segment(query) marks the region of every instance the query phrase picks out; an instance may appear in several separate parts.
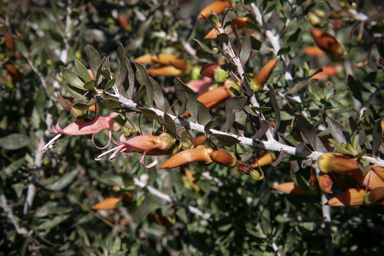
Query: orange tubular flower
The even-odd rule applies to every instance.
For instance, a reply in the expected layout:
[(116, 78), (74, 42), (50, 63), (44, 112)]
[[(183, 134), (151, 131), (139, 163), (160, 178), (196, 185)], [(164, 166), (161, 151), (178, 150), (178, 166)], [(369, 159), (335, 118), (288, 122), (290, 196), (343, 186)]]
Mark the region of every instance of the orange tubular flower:
[(173, 66), (162, 66), (160, 67), (147, 69), (148, 74), (152, 76), (162, 76), (175, 77), (179, 77), (183, 75), (183, 72)]
[(365, 203), (367, 204), (371, 203), (376, 204), (383, 204), (384, 202), (384, 187), (377, 187), (368, 193), (368, 202)]
[(293, 182), (286, 182), (288, 183), (283, 183), (279, 185), (273, 187), (273, 189), (275, 189), (286, 194), (293, 195), (315, 195), (316, 193), (315, 191), (305, 190), (299, 187)]
[(372, 167), (372, 168), (379, 177), (383, 180), (384, 180), (384, 168), (382, 167), (377, 167), (376, 166)]
[(180, 57), (176, 55), (170, 54), (159, 54), (152, 56), (151, 60), (155, 63), (159, 63), (165, 66), (173, 66), (178, 69), (183, 71), (187, 70), (187, 63)]
[(302, 49), (302, 50), (304, 54), (310, 56), (315, 57), (326, 56), (326, 52), (325, 52), (318, 47), (316, 46), (309, 46)]
[(375, 172), (371, 170), (365, 175), (362, 186), (368, 187), (369, 190), (373, 190), (376, 188), (380, 187), (384, 187), (384, 182)]
[(256, 92), (262, 90), (264, 85), (268, 80), (279, 59), (278, 57), (267, 62), (263, 67), (258, 73), (255, 78), (250, 83), (251, 89), (255, 91)]
[[(225, 81), (223, 85), (223, 86), (216, 88), (205, 93), (198, 97), (197, 100), (204, 104), (209, 110), (219, 105), (223, 102), (228, 98), (234, 96), (234, 94), (231, 89), (227, 87), (227, 81)], [(185, 117), (190, 117), (190, 115), (188, 111), (187, 110), (184, 116)]]
[(152, 55), (150, 54), (147, 54), (143, 55), (135, 59), (134, 62), (136, 62), (147, 65), (153, 65), (154, 63), (154, 61), (152, 59)]
[(118, 208), (115, 205), (122, 200), (122, 197), (120, 196), (116, 196), (118, 197), (111, 197), (107, 198), (104, 200), (98, 203), (93, 206), (92, 207), (93, 210), (113, 210)]
[(342, 45), (331, 35), (319, 29), (311, 28), (310, 30), (311, 34), (319, 48), (327, 53), (332, 57), (337, 58), (343, 56), (345, 52), (343, 45)]
[(198, 16), (198, 18), (202, 19), (204, 15), (206, 17), (207, 17), (212, 13), (211, 10), (213, 10), (216, 14), (220, 14), (224, 12), (225, 10), (225, 8), (229, 8), (231, 7), (228, 1), (226, 0), (218, 0), (220, 1), (216, 1), (207, 6), (202, 10)]
[(318, 177), (318, 183), (320, 188), (323, 192), (331, 194), (333, 193), (331, 189), (332, 189), (333, 181), (333, 180), (330, 174), (326, 173), (320, 173)]
[(215, 151), (210, 154), (210, 158), (215, 162), (221, 165), (223, 165), (229, 167), (236, 165), (237, 159), (234, 155), (225, 151), (218, 150), (220, 151)]
[[(313, 79), (320, 80), (327, 80), (331, 77), (336, 75), (342, 71), (342, 67), (340, 66), (324, 66), (320, 68), (323, 70), (323, 71), (313, 76), (310, 80), (315, 80)], [(315, 71), (316, 72), (318, 69), (315, 70)]]
[(365, 189), (363, 188), (352, 188), (348, 190), (329, 200), (326, 204), (327, 205), (340, 207), (345, 206), (359, 206), (364, 204)]
[(167, 169), (174, 168), (187, 164), (195, 162), (205, 162), (203, 163), (208, 164), (212, 163), (212, 159), (210, 158), (210, 154), (213, 150), (211, 147), (202, 145), (195, 148), (190, 149), (180, 152), (173, 156), (164, 163), (160, 168), (161, 169)]
[(273, 155), (268, 152), (266, 152), (258, 156), (252, 161), (251, 165), (253, 168), (257, 168), (263, 166), (268, 165), (277, 160), (277, 158), (273, 156)]
[(131, 30), (131, 26), (126, 18), (123, 14), (119, 13), (118, 16), (118, 20), (120, 24), (120, 25), (123, 29), (127, 31)]
[(344, 155), (340, 153), (325, 153), (318, 158), (318, 165), (320, 170), (324, 173), (328, 173), (332, 172), (337, 173), (341, 175), (345, 175), (349, 174), (354, 171), (359, 170), (359, 162), (354, 159)]

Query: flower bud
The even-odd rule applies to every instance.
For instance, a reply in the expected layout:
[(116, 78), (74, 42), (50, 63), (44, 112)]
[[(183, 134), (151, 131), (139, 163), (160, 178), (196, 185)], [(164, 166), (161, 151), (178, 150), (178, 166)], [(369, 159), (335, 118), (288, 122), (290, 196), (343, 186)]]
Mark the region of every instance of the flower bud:
[[(322, 68), (321, 66), (322, 72), (317, 73), (316, 75), (312, 76), (310, 80), (327, 80), (331, 77), (335, 76), (336, 75), (342, 71), (342, 67), (340, 66), (323, 66)], [(318, 69), (315, 70), (315, 71), (316, 72)]]
[(186, 71), (188, 67), (186, 62), (180, 57), (176, 55), (172, 54), (159, 54), (151, 56), (151, 60), (155, 63), (158, 63), (163, 65), (166, 66), (172, 66), (179, 70)]
[(5, 32), (4, 36), (5, 46), (7, 50), (11, 52), (15, 51), (16, 48), (15, 45), (12, 35), (8, 32)]
[(315, 57), (326, 56), (326, 53), (318, 47), (316, 46), (309, 46), (302, 49), (302, 50), (304, 54), (310, 56)]
[(160, 168), (163, 169), (167, 169), (174, 168), (187, 164), (195, 162), (202, 162), (205, 164), (209, 164), (213, 162), (209, 155), (213, 150), (211, 147), (207, 146), (198, 146), (197, 148), (189, 149), (178, 153), (174, 155), (163, 164)]
[(321, 172), (326, 173), (334, 172), (342, 175), (346, 175), (356, 170), (359, 170), (359, 162), (354, 159), (344, 155), (340, 153), (325, 153), (318, 158), (318, 165)]
[(257, 92), (262, 90), (264, 85), (268, 80), (279, 59), (278, 57), (267, 62), (263, 67), (258, 73), (255, 78), (250, 83), (251, 89)]
[(333, 181), (333, 180), (330, 174), (321, 172), (318, 177), (318, 183), (320, 188), (323, 192), (331, 194), (333, 193), (331, 189), (332, 189)]
[(310, 30), (311, 34), (315, 41), (318, 47), (322, 50), (326, 52), (332, 57), (337, 58), (342, 56), (346, 53), (345, 52), (343, 45), (338, 42), (333, 36), (319, 29), (311, 28)]
[(197, 136), (193, 141), (195, 147), (200, 146), (198, 145), (203, 145), (206, 141), (207, 143), (208, 138), (204, 135), (199, 135), (201, 136)]
[(345, 206), (359, 206), (364, 204), (365, 189), (363, 188), (352, 188), (348, 190), (329, 200), (326, 204), (327, 205), (340, 207)]
[(252, 161), (251, 165), (253, 168), (257, 168), (263, 166), (268, 165), (277, 160), (277, 158), (268, 152), (266, 152), (258, 156)]
[(134, 62), (136, 62), (147, 65), (153, 65), (155, 63), (152, 59), (152, 55), (150, 54), (146, 54), (144, 55), (143, 55), (135, 59)]
[(279, 185), (272, 187), (272, 188), (280, 191), (286, 194), (295, 195), (315, 195), (316, 193), (315, 191), (305, 190), (296, 185), (294, 182), (286, 182), (288, 183), (283, 183)]
[(312, 12), (308, 12), (309, 21), (311, 22), (312, 26), (318, 27), (321, 26), (322, 21), (321, 20), (317, 15)]
[(261, 174), (258, 170), (252, 169), (249, 174), (254, 181), (259, 181), (263, 179), (264, 178), (264, 174), (262, 171)]
[(226, 152), (227, 151), (217, 150), (219, 151), (214, 151), (211, 153), (210, 154), (210, 158), (215, 162), (221, 165), (223, 165), (227, 167), (230, 167), (235, 166), (237, 159), (233, 154)]
[(203, 9), (197, 17), (201, 19), (205, 17), (202, 16), (208, 17), (212, 12), (210, 11), (213, 10), (216, 14), (220, 14), (224, 12), (225, 10), (225, 8), (229, 8), (231, 7), (228, 1), (226, 0), (218, 0), (220, 1), (216, 1), (210, 4)]
[(120, 25), (125, 31), (129, 31), (131, 30), (131, 26), (128, 21), (123, 14), (119, 13), (118, 16), (118, 20), (120, 24)]

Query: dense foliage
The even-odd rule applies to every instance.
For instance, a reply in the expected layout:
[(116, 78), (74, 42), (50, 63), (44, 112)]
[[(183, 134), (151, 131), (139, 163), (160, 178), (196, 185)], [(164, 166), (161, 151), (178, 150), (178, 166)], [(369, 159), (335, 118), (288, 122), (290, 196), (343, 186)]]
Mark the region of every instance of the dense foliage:
[(383, 234), (384, 168), (383, 154), (384, 16), (378, 1), (255, 1), (249, 0), (215, 1), (135, 0), (113, 1), (4, 1), (0, 7), (0, 103), (0, 222), (0, 255), (342, 255), (381, 255), (384, 249)]

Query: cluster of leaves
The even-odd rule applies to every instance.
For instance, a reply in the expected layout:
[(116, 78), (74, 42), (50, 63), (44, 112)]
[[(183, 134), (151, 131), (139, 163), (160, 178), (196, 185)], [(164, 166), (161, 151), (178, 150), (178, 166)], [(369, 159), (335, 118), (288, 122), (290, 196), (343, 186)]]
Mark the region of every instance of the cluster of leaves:
[[(195, 25), (174, 13), (185, 1), (132, 1), (113, 2), (84, 1), (80, 3), (9, 1), (1, 6), (0, 34), (5, 36), (0, 49), (1, 98), (0, 121), (1, 172), (0, 177), (1, 217), (0, 246), (7, 255), (104, 255), (237, 254), (325, 254), (332, 243), (335, 254), (379, 254), (384, 245), (380, 238), (384, 231), (377, 224), (383, 220), (381, 207), (340, 208), (331, 210), (331, 229), (324, 228), (321, 197), (283, 195), (271, 189), (273, 184), (293, 180), (297, 186), (309, 190), (312, 165), (304, 158), (313, 152), (327, 152), (333, 150), (359, 158), (368, 153), (379, 157), (383, 156), (381, 119), (383, 115), (382, 96), (384, 46), (379, 35), (384, 29), (377, 7), (368, 3), (352, 5), (342, 1), (336, 2), (299, 1), (293, 4), (287, 1), (229, 1), (222, 14), (211, 13), (204, 19), (196, 20), (197, 14), (191, 19)], [(280, 143), (297, 148), (295, 156), (281, 152), (275, 164), (263, 167), (264, 180), (256, 182), (236, 169), (214, 164), (201, 166), (196, 163), (176, 169), (161, 170), (157, 167), (147, 169), (139, 164), (140, 154), (119, 155), (114, 163), (93, 160), (100, 154), (88, 136), (67, 136), (58, 140), (55, 148), (44, 155), (39, 150), (45, 144), (48, 126), (60, 120), (60, 124), (92, 119), (93, 111), (99, 116), (106, 116), (113, 111), (121, 114), (123, 124), (128, 120), (133, 123), (121, 131), (128, 137), (140, 132), (147, 134), (166, 131), (178, 140), (179, 150), (187, 148), (183, 143), (199, 135), (196, 131), (181, 132), (185, 127), (179, 128), (173, 116), (183, 117), (187, 110), (191, 116), (190, 121), (202, 125), (207, 135), (211, 135), (210, 128), (220, 129), (228, 135), (212, 134), (209, 145), (236, 153), (237, 159), (246, 162), (261, 154), (258, 149), (239, 145), (239, 140), (229, 135), (234, 134), (265, 140), (265, 133), (273, 126), (273, 133)], [(220, 65), (213, 87), (221, 87), (224, 80), (230, 79), (234, 95), (217, 108), (208, 109), (186, 83), (198, 79), (200, 68), (208, 59)], [(145, 53), (172, 53), (183, 58), (188, 67), (180, 78), (159, 77), (151, 78), (144, 65), (133, 61)], [(332, 31), (349, 53), (337, 58), (326, 56), (316, 57), (304, 54), (303, 47), (316, 45), (308, 30), (314, 26)], [(268, 61), (279, 57), (284, 58), (266, 80), (269, 90), (252, 91), (244, 85), (243, 75), (250, 83)], [(281, 47), (276, 53), (272, 50), (265, 34), (266, 27), (258, 23), (250, 4), (257, 4), (265, 23), (279, 36)], [(115, 210), (93, 210), (92, 206), (106, 198), (118, 198)], [(330, 66), (344, 68), (322, 80), (315, 80), (316, 72)], [(156, 196), (149, 188), (163, 192), (175, 200), (171, 203)], [(207, 218), (193, 214), (187, 206), (194, 206), (211, 217)], [(204, 39), (213, 26), (219, 32), (216, 40)], [(247, 18), (243, 27), (230, 25), (234, 18)], [(106, 145), (108, 138), (102, 134), (96, 137), (97, 144)], [(64, 96), (60, 102), (71, 115), (60, 107), (56, 97), (57, 92)], [(251, 105), (254, 92), (260, 106)], [(121, 98), (132, 100), (130, 107), (122, 103)], [(237, 58), (246, 73), (239, 74)], [(289, 83), (286, 79), (287, 71), (293, 78)], [(228, 51), (229, 43), (235, 57)], [(138, 187), (138, 182), (150, 187)], [(334, 192), (340, 192), (342, 188), (335, 187)], [(267, 119), (261, 120), (258, 111)], [(120, 134), (114, 134), (117, 142)]]

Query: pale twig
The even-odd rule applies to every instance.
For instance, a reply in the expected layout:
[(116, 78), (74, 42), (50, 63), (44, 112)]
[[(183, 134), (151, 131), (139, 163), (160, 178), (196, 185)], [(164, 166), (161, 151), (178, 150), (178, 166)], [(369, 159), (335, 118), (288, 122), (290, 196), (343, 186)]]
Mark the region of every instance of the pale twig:
[(27, 230), (24, 227), (20, 228), (20, 227), (14, 216), (12, 209), (10, 206), (8, 206), (6, 197), (5, 196), (2, 187), (2, 180), (0, 180), (0, 206), (7, 215), (8, 219), (11, 221), (14, 226), (17, 233), (20, 234), (27, 234)]
[(196, 207), (190, 206), (188, 204), (188, 206), (178, 201), (173, 200), (170, 196), (165, 194), (162, 192), (151, 186), (147, 185), (136, 178), (134, 178), (134, 184), (139, 187), (147, 189), (149, 193), (164, 200), (168, 202), (171, 202), (184, 207), (186, 208), (192, 213), (202, 217), (205, 219), (209, 219), (211, 215), (211, 214), (202, 212), (198, 209)]

